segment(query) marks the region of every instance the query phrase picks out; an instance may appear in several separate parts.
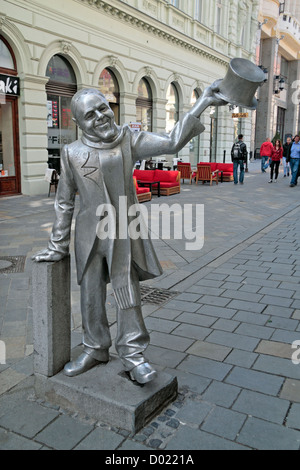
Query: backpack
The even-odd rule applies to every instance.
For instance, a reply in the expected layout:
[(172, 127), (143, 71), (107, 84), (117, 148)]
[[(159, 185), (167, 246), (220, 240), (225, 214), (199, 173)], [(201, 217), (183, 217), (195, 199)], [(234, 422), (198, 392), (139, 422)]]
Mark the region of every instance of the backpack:
[(238, 142), (234, 144), (232, 150), (233, 159), (235, 160), (239, 160), (243, 159), (243, 153), (241, 149), (241, 142)]

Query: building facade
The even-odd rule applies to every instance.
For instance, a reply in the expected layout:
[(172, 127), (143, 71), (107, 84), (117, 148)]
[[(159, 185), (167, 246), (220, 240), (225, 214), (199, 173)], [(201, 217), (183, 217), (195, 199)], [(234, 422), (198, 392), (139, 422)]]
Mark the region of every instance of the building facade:
[[(246, 1), (232, 0), (77, 0), (2, 0), (0, 15), (0, 195), (17, 194), (35, 195), (47, 193), (47, 184), (44, 178), (48, 162), (58, 169), (62, 146), (76, 139), (79, 134), (71, 118), (70, 101), (75, 92), (83, 87), (95, 87), (104, 92), (114, 111), (119, 125), (126, 123), (155, 132), (168, 132), (181, 114), (189, 110), (204, 88), (225, 75), (231, 58), (240, 57), (255, 61), (255, 51), (259, 0)], [(220, 108), (208, 108), (201, 118), (206, 128), (205, 132), (191, 142), (177, 155), (166, 157), (170, 163), (178, 156), (194, 165), (199, 161), (222, 161), (226, 150), (226, 161), (230, 161), (230, 149), (238, 133), (242, 132), (250, 146), (253, 119), (251, 111), (246, 118), (233, 117), (233, 113), (244, 111), (225, 106)]]
[(259, 8), (259, 20), (257, 42), (256, 63), (262, 67), (268, 77), (268, 81), (259, 91), (259, 103), (256, 113), (255, 147), (259, 148), (266, 138), (279, 138), (285, 142), (288, 136), (293, 136), (300, 132), (300, 114), (299, 110), (300, 96), (300, 2), (296, 0), (261, 0)]

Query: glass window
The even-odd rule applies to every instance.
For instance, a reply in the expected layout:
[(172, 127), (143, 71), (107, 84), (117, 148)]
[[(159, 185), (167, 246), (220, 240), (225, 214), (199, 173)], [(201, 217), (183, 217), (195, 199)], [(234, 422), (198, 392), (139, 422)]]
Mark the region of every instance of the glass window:
[(141, 122), (142, 124), (141, 130), (148, 131), (152, 131), (152, 92), (150, 86), (148, 82), (145, 78), (142, 78), (139, 83), (138, 88), (138, 97), (136, 101), (136, 118), (137, 122)]
[(217, 0), (217, 4), (216, 21), (216, 30), (217, 34), (220, 34), (221, 32), (221, 25), (222, 7), (221, 0)]
[(104, 69), (101, 73), (99, 79), (99, 86), (100, 90), (105, 96), (110, 105), (110, 106), (114, 113), (116, 123), (119, 124), (119, 113), (120, 115), (119, 108), (119, 88), (117, 80), (113, 72), (108, 69)]
[(71, 84), (76, 84), (76, 78), (73, 70), (71, 66), (66, 59), (59, 55), (55, 55), (50, 60), (47, 67), (46, 76), (50, 78), (51, 81), (61, 82)]
[(199, 21), (200, 23), (202, 20), (202, 0), (196, 0), (195, 3), (195, 19)]
[(47, 96), (47, 115), (48, 137), (48, 161), (49, 167), (60, 171), (60, 157), (63, 146), (71, 143), (77, 139), (77, 129), (76, 125), (72, 119), (71, 108), (71, 101), (73, 96), (77, 90), (75, 73), (67, 60), (61, 56), (55, 55), (48, 63), (46, 74), (50, 79), (46, 86)]
[(11, 54), (7, 46), (1, 38), (0, 41), (0, 67), (2, 68), (11, 69), (15, 69), (14, 62)]
[(172, 82), (168, 87), (166, 99), (167, 97), (166, 112), (166, 132), (170, 132), (173, 128), (179, 118), (179, 100), (178, 93), (176, 87)]

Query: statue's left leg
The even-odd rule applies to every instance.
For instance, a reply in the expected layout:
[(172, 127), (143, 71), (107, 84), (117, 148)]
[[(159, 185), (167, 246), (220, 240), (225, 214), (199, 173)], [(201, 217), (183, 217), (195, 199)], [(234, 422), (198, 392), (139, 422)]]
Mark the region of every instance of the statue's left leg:
[[(147, 361), (148, 360), (144, 357), (144, 353), (150, 342), (150, 337), (145, 325), (142, 313), (141, 305), (140, 305), (126, 309), (118, 309), (117, 314), (117, 318), (118, 330), (115, 345), (117, 351), (126, 371), (130, 373), (131, 379), (141, 383), (149, 382), (157, 376), (156, 372)], [(133, 281), (135, 284), (135, 288), (139, 293), (139, 282), (137, 279)]]

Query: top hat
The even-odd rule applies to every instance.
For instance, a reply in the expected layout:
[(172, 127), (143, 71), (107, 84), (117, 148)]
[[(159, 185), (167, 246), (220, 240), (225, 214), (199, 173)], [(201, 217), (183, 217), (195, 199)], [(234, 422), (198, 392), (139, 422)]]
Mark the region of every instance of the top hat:
[(219, 90), (216, 94), (217, 97), (232, 104), (250, 109), (255, 109), (257, 106), (257, 101), (254, 96), (258, 87), (264, 82), (265, 78), (264, 72), (258, 67), (250, 61), (242, 58), (235, 58), (230, 61), (227, 73), (224, 79), (218, 84)]

